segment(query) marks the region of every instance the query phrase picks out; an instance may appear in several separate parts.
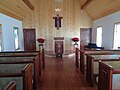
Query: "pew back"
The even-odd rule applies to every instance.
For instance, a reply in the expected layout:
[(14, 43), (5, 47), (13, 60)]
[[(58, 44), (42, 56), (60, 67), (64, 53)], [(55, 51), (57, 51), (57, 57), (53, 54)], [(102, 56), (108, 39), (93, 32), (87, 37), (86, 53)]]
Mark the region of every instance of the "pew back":
[(83, 74), (84, 74), (84, 73), (86, 66), (86, 54), (93, 55), (102, 55), (109, 54), (107, 55), (114, 54), (120, 54), (120, 50), (80, 50), (80, 69)]
[[(87, 55), (87, 63), (86, 63), (86, 78), (90, 84), (93, 86), (94, 85), (94, 80), (95, 80), (95, 78), (98, 75), (98, 68), (99, 68), (98, 62), (101, 60), (103, 61), (120, 61), (119, 57), (120, 55), (108, 55), (106, 54), (106, 55)], [(96, 57), (95, 56), (96, 56)], [(95, 58), (94, 58), (95, 57)]]
[(19, 63), (17, 64), (22, 63), (20, 64), (28, 63), (32, 63), (32, 69), (33, 73), (32, 71), (33, 79), (33, 85), (35, 89), (40, 76), (41, 70), (39, 67), (40, 67), (39, 62), (39, 58), (37, 54), (37, 56), (35, 55), (21, 55), (23, 56), (19, 55), (6, 55), (8, 56), (4, 55), (6, 56), (0, 56), (0, 64), (10, 64)]
[(32, 85), (32, 64), (0, 64), (0, 70), (1, 68), (0, 72), (1, 70), (0, 75), (0, 90), (3, 90), (7, 84), (11, 81), (14, 81), (18, 84), (16, 86), (17, 90), (33, 90)]
[[(120, 90), (120, 80), (119, 82), (120, 78), (120, 61), (116, 61), (115, 63), (115, 61), (111, 61), (111, 62), (106, 61), (104, 62), (99, 62), (99, 81), (98, 79), (99, 82), (98, 83), (99, 87), (98, 85), (98, 90)], [(107, 85), (102, 85), (105, 83)]]

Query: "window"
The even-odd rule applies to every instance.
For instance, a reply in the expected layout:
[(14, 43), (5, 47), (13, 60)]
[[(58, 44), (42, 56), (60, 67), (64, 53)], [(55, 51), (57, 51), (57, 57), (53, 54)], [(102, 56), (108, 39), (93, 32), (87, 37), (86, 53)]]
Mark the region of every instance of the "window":
[(15, 27), (13, 28), (14, 38), (15, 50), (18, 50), (19, 48), (19, 31), (18, 27)]
[(102, 27), (100, 26), (101, 27), (97, 27), (97, 34), (96, 43), (98, 47), (101, 47), (102, 43)]
[(113, 49), (118, 49), (120, 46), (120, 23), (116, 23), (114, 27), (114, 38)]
[(3, 41), (2, 29), (2, 25), (0, 23), (0, 52), (3, 51), (4, 48)]

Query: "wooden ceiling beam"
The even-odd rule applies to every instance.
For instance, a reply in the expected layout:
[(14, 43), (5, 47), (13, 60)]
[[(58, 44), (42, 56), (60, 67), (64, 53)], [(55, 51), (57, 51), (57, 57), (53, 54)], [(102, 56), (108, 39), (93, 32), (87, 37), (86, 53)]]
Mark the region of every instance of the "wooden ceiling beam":
[(28, 0), (23, 0), (24, 3), (32, 10), (34, 10), (34, 7), (32, 3)]
[(83, 9), (87, 7), (92, 0), (87, 0), (81, 7), (81, 9)]
[(17, 19), (21, 21), (25, 18), (12, 12), (10, 12), (10, 11), (0, 7), (0, 13), (7, 15), (13, 18)]

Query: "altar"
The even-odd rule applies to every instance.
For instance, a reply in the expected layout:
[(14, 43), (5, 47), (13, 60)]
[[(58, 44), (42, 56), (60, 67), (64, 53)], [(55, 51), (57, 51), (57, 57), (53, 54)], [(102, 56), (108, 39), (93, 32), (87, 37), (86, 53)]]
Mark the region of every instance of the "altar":
[(56, 58), (59, 58), (60, 57), (61, 59), (64, 51), (64, 37), (54, 37), (55, 43), (54, 42), (55, 50)]

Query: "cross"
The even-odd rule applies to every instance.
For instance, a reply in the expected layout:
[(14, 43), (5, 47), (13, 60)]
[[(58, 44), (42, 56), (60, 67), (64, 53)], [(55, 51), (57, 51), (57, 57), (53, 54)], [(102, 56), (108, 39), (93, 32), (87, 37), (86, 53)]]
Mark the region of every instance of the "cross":
[(53, 17), (54, 20), (55, 18), (55, 26), (59, 31), (59, 29), (61, 26), (61, 19), (63, 19), (63, 17), (60, 17), (58, 13), (56, 17)]

